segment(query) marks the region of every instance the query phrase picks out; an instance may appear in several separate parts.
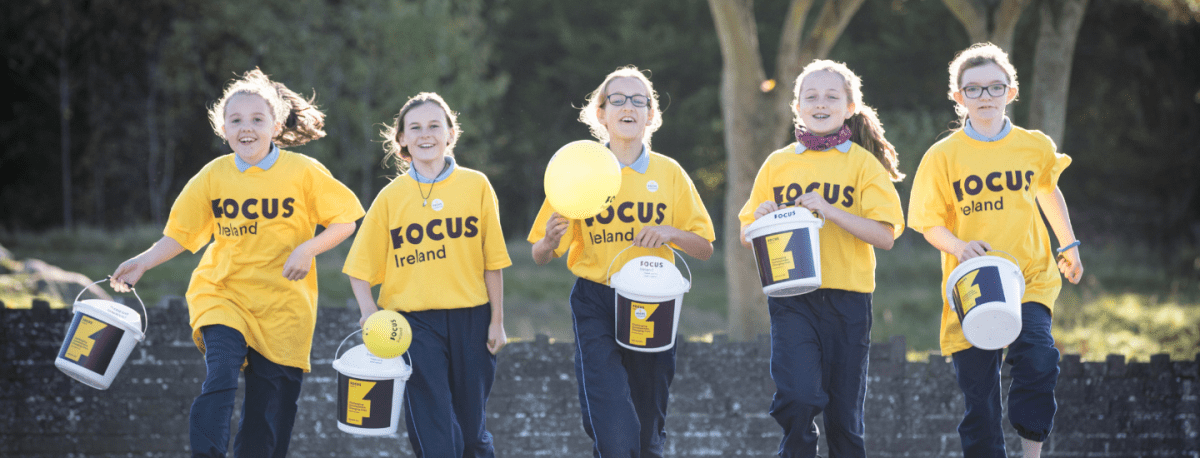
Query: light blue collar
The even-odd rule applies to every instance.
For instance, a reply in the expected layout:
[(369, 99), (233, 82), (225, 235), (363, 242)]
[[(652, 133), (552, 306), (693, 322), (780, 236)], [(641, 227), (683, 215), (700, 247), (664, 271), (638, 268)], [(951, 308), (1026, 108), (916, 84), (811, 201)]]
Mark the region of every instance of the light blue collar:
[(265, 171), (270, 169), (278, 159), (280, 155), (278, 147), (272, 142), (270, 151), (259, 163), (252, 165), (244, 161), (241, 157), (234, 154), (236, 166), (240, 172), (244, 173), (251, 167), (258, 167)]
[(410, 164), (408, 175), (418, 182), (426, 184), (435, 183), (445, 180), (447, 178), (453, 173), (456, 166), (456, 163), (453, 156), (446, 155), (448, 156), (444, 156), (446, 167), (438, 176), (433, 179), (430, 179), (423, 176)]
[[(647, 149), (647, 145), (643, 144), (642, 152), (636, 160), (631, 164), (627, 166), (623, 166), (622, 168), (630, 168), (638, 173), (643, 174), (647, 172), (650, 160)], [(606, 142), (605, 146), (611, 148), (611, 144)]]
[(975, 140), (983, 142), (993, 142), (998, 141), (1006, 137), (1012, 131), (1012, 124), (1006, 115), (1004, 118), (1004, 126), (995, 137), (987, 137), (975, 130), (972, 125), (969, 118), (965, 121), (963, 130), (966, 135)]
[[(834, 148), (841, 152), (845, 153), (850, 150), (853, 142), (850, 140), (848, 140), (834, 147)], [(797, 142), (797, 145), (795, 149), (796, 154), (801, 154), (808, 150), (802, 142)]]

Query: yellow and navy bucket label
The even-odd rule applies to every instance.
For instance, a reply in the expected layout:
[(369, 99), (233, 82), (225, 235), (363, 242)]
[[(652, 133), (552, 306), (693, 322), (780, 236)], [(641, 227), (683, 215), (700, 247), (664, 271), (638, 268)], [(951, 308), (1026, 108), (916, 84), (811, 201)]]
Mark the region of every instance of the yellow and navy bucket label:
[(338, 384), (338, 421), (344, 424), (369, 429), (379, 429), (391, 427), (391, 415), (393, 404), (394, 379), (382, 380), (366, 380), (354, 378), (339, 373)]
[(815, 277), (817, 273), (814, 263), (810, 237), (810, 231), (807, 227), (778, 233), (769, 234), (755, 238), (751, 241), (754, 251), (762, 286), (766, 287), (781, 282)]
[(76, 364), (99, 375), (105, 374), (124, 335), (125, 330), (83, 313), (77, 312), (68, 331), (67, 338), (59, 352), (58, 357)]
[(978, 305), (994, 302), (1002, 302), (1006, 300), (998, 266), (984, 266), (970, 271), (957, 280), (954, 286), (953, 291), (955, 310), (961, 322), (970, 311)]
[(617, 309), (617, 321), (616, 332), (618, 341), (636, 347), (652, 349), (666, 346), (672, 343), (675, 309), (677, 305), (676, 299), (659, 302), (650, 302), (634, 301), (617, 293), (616, 297)]

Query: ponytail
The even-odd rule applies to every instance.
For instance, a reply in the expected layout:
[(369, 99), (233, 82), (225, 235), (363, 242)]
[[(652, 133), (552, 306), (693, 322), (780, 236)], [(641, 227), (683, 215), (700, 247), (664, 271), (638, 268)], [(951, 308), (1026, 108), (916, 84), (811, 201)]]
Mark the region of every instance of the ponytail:
[(323, 137), (327, 134), (323, 130), (325, 114), (314, 105), (315, 94), (310, 99), (305, 99), (279, 82), (273, 82), (274, 88), (289, 110), (280, 133), (274, 140), (281, 147), (298, 146)]
[(906, 176), (898, 169), (898, 153), (895, 148), (884, 136), (885, 131), (874, 108), (860, 103), (856, 112), (846, 122), (852, 133), (851, 140), (871, 152), (887, 170), (892, 181), (897, 182), (903, 180)]

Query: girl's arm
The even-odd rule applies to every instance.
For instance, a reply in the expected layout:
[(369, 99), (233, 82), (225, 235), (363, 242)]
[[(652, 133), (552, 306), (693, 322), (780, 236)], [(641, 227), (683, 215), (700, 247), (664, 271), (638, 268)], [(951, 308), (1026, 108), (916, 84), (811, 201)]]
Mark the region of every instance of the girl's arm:
[(699, 235), (670, 226), (660, 225), (662, 226), (647, 226), (642, 228), (632, 241), (635, 246), (650, 248), (657, 248), (673, 242), (685, 253), (699, 260), (708, 260), (713, 252), (713, 244)]
[(370, 282), (349, 275), (349, 279), (353, 293), (360, 307), (361, 317), (359, 323), (360, 327), (364, 325), (369, 316), (379, 310), (375, 300), (372, 294)]
[(356, 227), (356, 222), (331, 224), (320, 234), (296, 247), (289, 256), (283, 268), (283, 276), (289, 280), (296, 281), (305, 278), (316, 256), (332, 248), (353, 234)]
[(485, 286), (491, 307), (491, 319), (488, 331), (487, 348), (494, 356), (506, 345), (507, 341), (503, 320), (503, 281), (502, 270), (485, 270), (484, 275)]
[(894, 244), (893, 228), (889, 224), (861, 217), (850, 213), (831, 205), (818, 192), (809, 192), (797, 198), (796, 203), (808, 209), (821, 212), (827, 221), (832, 222), (861, 240), (877, 248), (890, 251)]
[(570, 223), (566, 218), (555, 212), (551, 214), (546, 227), (545, 236), (540, 240), (532, 245), (532, 255), (533, 259), (537, 265), (544, 265), (550, 262), (554, 256), (554, 251), (560, 243), (562, 237), (569, 227)]
[[(1039, 205), (1054, 231), (1055, 235), (1061, 246), (1066, 246), (1076, 241), (1069, 215), (1068, 209), (1060, 189), (1056, 187), (1053, 192), (1039, 194), (1037, 198)], [(1062, 253), (1058, 259), (1058, 266), (1061, 273), (1073, 284), (1078, 284), (1084, 271), (1079, 254), (1079, 248), (1076, 246)]]
[(179, 242), (170, 237), (164, 236), (146, 251), (122, 263), (111, 276), (110, 284), (114, 291), (125, 293), (131, 290), (145, 272), (158, 265), (171, 259), (186, 250)]
[(923, 234), (925, 239), (936, 248), (943, 252), (956, 256), (960, 263), (972, 258), (986, 254), (986, 252), (991, 250), (990, 244), (981, 240), (977, 240), (966, 242), (955, 236), (950, 230), (943, 226), (935, 226), (925, 230)]

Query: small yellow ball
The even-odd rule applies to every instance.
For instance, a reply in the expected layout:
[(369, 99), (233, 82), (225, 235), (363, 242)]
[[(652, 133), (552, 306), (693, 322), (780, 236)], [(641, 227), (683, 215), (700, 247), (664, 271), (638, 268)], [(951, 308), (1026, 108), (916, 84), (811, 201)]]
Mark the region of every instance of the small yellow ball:
[(621, 187), (621, 166), (612, 152), (605, 146), (595, 141), (582, 140), (569, 143), (558, 150), (547, 165), (544, 180), (544, 188), (547, 199), (556, 212), (570, 219), (585, 219), (596, 215), (612, 204)]
[(381, 358), (388, 359), (400, 356), (409, 348), (412, 338), (412, 330), (409, 323), (400, 313), (389, 310), (380, 310), (370, 315), (364, 324), (362, 336), (367, 349), (373, 354)]

